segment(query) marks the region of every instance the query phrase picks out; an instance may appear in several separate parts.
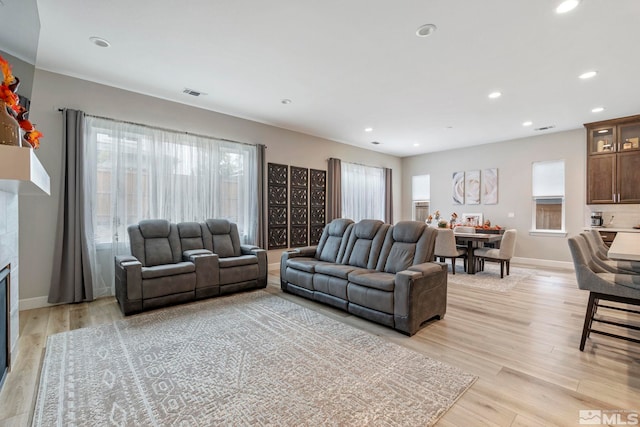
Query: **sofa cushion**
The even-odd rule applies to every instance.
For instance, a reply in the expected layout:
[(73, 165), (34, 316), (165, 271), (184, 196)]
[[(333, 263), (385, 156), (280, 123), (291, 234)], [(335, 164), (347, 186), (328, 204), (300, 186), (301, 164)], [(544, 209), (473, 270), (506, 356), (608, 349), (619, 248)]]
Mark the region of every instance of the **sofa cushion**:
[(413, 243), (395, 242), (391, 248), (385, 264), (384, 271), (388, 273), (396, 273), (405, 270), (413, 264), (416, 250), (416, 245)]
[(321, 274), (315, 274), (313, 277), (313, 288), (318, 292), (320, 292), (337, 297), (347, 302), (347, 288), (348, 280)]
[(394, 290), (395, 286), (395, 275), (390, 273), (371, 271), (373, 272), (360, 272), (356, 271), (349, 274), (348, 277), (349, 282), (355, 283), (367, 287), (389, 292)]
[(240, 266), (250, 265), (258, 263), (258, 258), (254, 255), (243, 255), (241, 256), (225, 258), (219, 258), (219, 268), (226, 268)]
[(354, 303), (360, 306), (390, 314), (394, 314), (394, 293), (359, 285), (354, 283), (350, 282), (347, 288), (348, 299), (350, 303)]
[(186, 273), (195, 272), (195, 264), (190, 262), (180, 262), (180, 263), (160, 265), (153, 266), (147, 267), (142, 267), (142, 279), (148, 279), (166, 276), (182, 274)]
[(318, 259), (307, 257), (298, 257), (292, 258), (287, 260), (286, 265), (288, 267), (307, 272), (314, 273), (316, 265), (321, 263), (326, 264), (325, 262), (317, 260)]
[(182, 223), (177, 224), (178, 233), (180, 237), (181, 244), (183, 252), (185, 251), (197, 249), (204, 249), (204, 241), (203, 241), (201, 225), (196, 222), (186, 222)]
[(337, 262), (342, 256), (341, 249), (343, 252), (346, 241), (349, 235), (349, 231), (353, 221), (349, 219), (339, 218), (332, 221), (326, 226), (317, 248), (316, 257), (317, 258), (323, 261), (332, 262)]
[(319, 273), (341, 278), (344, 279), (348, 279), (348, 274), (353, 271), (359, 268), (348, 265), (337, 264), (327, 263), (322, 263), (315, 266), (316, 273)]
[(188, 292), (193, 292), (193, 295), (188, 299), (193, 299), (195, 296), (196, 272), (190, 272), (190, 273), (168, 276), (158, 277), (142, 281), (142, 296), (143, 300), (181, 293)]
[(341, 263), (357, 267), (372, 269), (376, 268), (382, 247), (390, 225), (378, 220), (362, 220), (354, 225)]
[(286, 271), (287, 281), (292, 284), (312, 291), (314, 290), (313, 279), (314, 281), (314, 274), (307, 272), (294, 269), (288, 267)]
[(157, 238), (162, 237), (167, 238), (170, 233), (170, 222), (166, 220), (141, 220), (138, 225), (142, 235), (145, 239), (152, 238)]
[(237, 228), (236, 224), (224, 219), (207, 219), (204, 224), (206, 231), (210, 236), (205, 237), (205, 248), (211, 250), (221, 258), (241, 255), (241, 247)]
[(256, 281), (259, 276), (259, 268), (257, 263), (252, 263), (252, 264), (229, 266), (227, 265), (224, 269), (220, 264), (219, 277), (220, 285), (223, 285), (237, 283), (251, 281)]

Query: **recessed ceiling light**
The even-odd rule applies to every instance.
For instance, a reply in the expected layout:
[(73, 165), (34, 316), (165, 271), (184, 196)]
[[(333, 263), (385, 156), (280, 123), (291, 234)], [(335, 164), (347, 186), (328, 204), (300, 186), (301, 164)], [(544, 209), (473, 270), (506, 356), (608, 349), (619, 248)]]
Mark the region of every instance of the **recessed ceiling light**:
[(522, 123), (522, 127), (523, 126), (527, 127), (532, 125), (534, 123), (531, 121), (526, 121)]
[(589, 71), (579, 75), (580, 80), (581, 79), (589, 79), (594, 77), (597, 75), (597, 71)]
[(566, 13), (576, 8), (580, 2), (580, 0), (565, 0), (557, 6), (556, 11), (556, 13), (561, 14)]
[(437, 26), (433, 24), (425, 24), (421, 26), (416, 30), (416, 35), (419, 37), (427, 37), (434, 33), (437, 29)]
[(606, 109), (603, 107), (597, 107), (590, 110), (594, 113), (596, 113), (604, 111)]
[(282, 98), (281, 103), (287, 105), (292, 103), (292, 100), (290, 99), (283, 99)]
[(414, 147), (418, 147), (421, 145), (418, 143), (414, 143), (413, 145)]
[(97, 46), (104, 48), (110, 47), (110, 42), (103, 38), (94, 36), (89, 38), (90, 41)]
[(491, 93), (487, 96), (491, 99), (495, 99), (501, 97), (502, 93), (498, 91), (496, 91)]
[(380, 145), (381, 143), (377, 141), (372, 141), (371, 144), (376, 145)]
[(368, 127), (363, 130), (366, 132), (372, 132), (373, 130), (373, 128), (369, 127)]

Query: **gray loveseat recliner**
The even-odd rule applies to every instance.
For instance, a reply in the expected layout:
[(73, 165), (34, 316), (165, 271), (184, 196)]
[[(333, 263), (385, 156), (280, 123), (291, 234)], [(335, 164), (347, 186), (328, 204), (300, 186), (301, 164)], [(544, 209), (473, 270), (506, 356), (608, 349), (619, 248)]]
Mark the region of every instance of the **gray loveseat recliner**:
[(265, 288), (267, 281), (267, 264), (266, 251), (255, 246), (241, 245), (236, 225), (225, 220), (207, 220), (204, 224), (192, 222), (174, 224), (164, 220), (144, 220), (128, 227), (132, 256), (115, 256), (115, 278), (116, 296), (123, 314), (128, 315), (145, 310), (248, 289)]
[(429, 320), (435, 318), (442, 319), (446, 311), (447, 291), (447, 265), (433, 262), (436, 230), (416, 221), (402, 221), (393, 226), (376, 220), (363, 220), (357, 223), (347, 219), (336, 219), (326, 226), (318, 245), (284, 252), (281, 258), (280, 274), (282, 291), (302, 296), (340, 308), (358, 316), (389, 326), (409, 335), (413, 335)]

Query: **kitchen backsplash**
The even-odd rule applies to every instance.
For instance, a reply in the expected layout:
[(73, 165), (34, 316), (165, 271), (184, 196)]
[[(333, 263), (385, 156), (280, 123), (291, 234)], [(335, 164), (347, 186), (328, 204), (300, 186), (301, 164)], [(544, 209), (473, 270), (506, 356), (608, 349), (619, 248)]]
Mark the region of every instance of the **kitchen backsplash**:
[(585, 225), (589, 227), (591, 213), (597, 211), (602, 213), (603, 220), (605, 227), (624, 228), (629, 228), (635, 226), (640, 226), (640, 205), (589, 205), (585, 207)]

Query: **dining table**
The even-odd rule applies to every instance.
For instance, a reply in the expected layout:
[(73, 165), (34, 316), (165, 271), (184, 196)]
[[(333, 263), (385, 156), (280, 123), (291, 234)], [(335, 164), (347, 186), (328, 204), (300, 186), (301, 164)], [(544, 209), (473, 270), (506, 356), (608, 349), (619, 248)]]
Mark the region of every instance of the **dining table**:
[(476, 274), (476, 265), (474, 252), (475, 248), (480, 247), (480, 244), (498, 242), (502, 239), (502, 235), (498, 234), (480, 233), (458, 233), (454, 232), (457, 244), (466, 244), (467, 248), (467, 274)]

